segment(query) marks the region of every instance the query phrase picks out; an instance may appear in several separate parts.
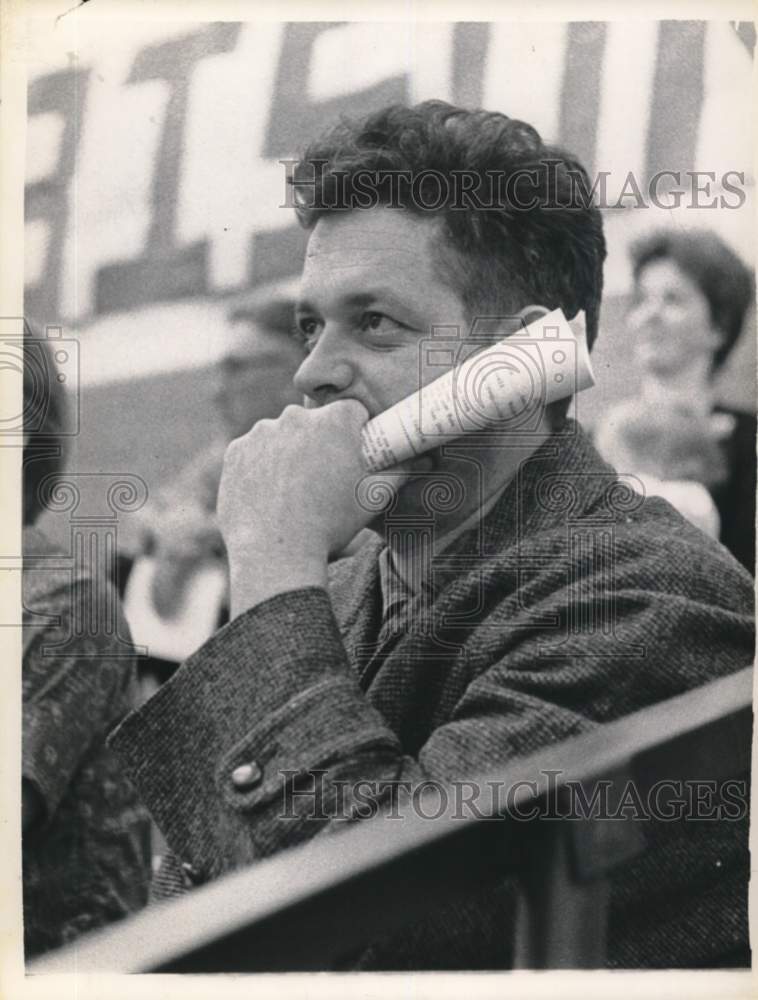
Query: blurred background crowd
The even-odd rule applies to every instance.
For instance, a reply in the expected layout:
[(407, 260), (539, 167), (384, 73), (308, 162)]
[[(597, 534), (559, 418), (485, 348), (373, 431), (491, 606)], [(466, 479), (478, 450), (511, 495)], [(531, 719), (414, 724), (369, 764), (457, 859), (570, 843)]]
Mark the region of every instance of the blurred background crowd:
[[(101, 735), (121, 709), (137, 674), (143, 699), (226, 618), (224, 546), (215, 519), (216, 495), (226, 443), (296, 399), (290, 381), (302, 353), (292, 334), (292, 312), (305, 241), (286, 202), (286, 161), (339, 114), (358, 114), (391, 103), (437, 98), (521, 117), (578, 156), (602, 185), (608, 256), (600, 337), (592, 356), (598, 385), (574, 403), (607, 460), (651, 492), (659, 492), (754, 571), (755, 345), (753, 119), (750, 94), (755, 34), (752, 25), (718, 22), (393, 24), (165, 24), (124, 22), (106, 35), (80, 20), (76, 29), (33, 22), (29, 33), (25, 311), (31, 337), (51, 341), (42, 363), (63, 376), (68, 407), (78, 419), (58, 458), (38, 449), (60, 429), (54, 405), (27, 456), (27, 496), (36, 496), (43, 478), (64, 468), (84, 495), (98, 488), (95, 474), (135, 475), (144, 485), (144, 502), (118, 513), (112, 584), (122, 601), (125, 626), (145, 655), (112, 675), (107, 699), (90, 703)], [(24, 512), (29, 556), (71, 552), (71, 513), (40, 502)], [(118, 786), (98, 807), (125, 816), (122, 847), (138, 871), (142, 816)], [(29, 830), (50, 820), (65, 790), (48, 794), (44, 768), (56, 770), (49, 754), (43, 769), (30, 765)], [(56, 726), (30, 678), (28, 695), (43, 758)], [(137, 904), (121, 897), (101, 907), (104, 921)], [(649, 197), (651, 177), (669, 171), (657, 203)], [(86, 925), (73, 916), (69, 937)], [(95, 753), (93, 771), (110, 765)], [(54, 600), (42, 585), (37, 600)]]

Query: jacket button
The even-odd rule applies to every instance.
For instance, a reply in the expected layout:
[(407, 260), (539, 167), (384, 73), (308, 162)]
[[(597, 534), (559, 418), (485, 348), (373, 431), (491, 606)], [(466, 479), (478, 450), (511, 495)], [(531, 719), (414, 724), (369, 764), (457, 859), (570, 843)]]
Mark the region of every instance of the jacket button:
[(181, 867), (184, 874), (189, 881), (194, 885), (201, 885), (204, 881), (203, 876), (195, 869), (193, 865), (187, 862), (182, 862)]
[(231, 777), (235, 788), (240, 791), (245, 791), (253, 788), (259, 784), (262, 778), (262, 771), (255, 761), (242, 765), (233, 770)]

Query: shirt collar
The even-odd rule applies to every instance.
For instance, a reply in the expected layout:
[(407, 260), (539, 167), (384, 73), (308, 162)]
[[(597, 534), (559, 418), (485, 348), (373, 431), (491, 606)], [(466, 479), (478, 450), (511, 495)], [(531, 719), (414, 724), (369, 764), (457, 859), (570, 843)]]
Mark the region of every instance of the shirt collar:
[(507, 484), (503, 484), (479, 507), (465, 520), (442, 536), (434, 539), (434, 553), (430, 551), (428, 535), (409, 536), (410, 546), (401, 552), (392, 552), (386, 544), (378, 556), (378, 563), (383, 609), (383, 617), (387, 618), (391, 611), (430, 586), (429, 571), (432, 554), (439, 555), (463, 534), (481, 522), (501, 497)]

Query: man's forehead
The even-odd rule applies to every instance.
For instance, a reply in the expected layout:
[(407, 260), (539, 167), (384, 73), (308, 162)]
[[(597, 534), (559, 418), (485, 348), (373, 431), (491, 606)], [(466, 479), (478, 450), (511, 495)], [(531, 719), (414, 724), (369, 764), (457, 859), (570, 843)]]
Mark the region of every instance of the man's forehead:
[(458, 295), (440, 275), (435, 247), (440, 242), (439, 218), (416, 215), (405, 210), (377, 208), (323, 216), (317, 223), (310, 237), (300, 288), (298, 311), (303, 312), (377, 302), (406, 311), (409, 321), (420, 322), (422, 317), (429, 321), (451, 323), (459, 322), (464, 311)]
[(319, 219), (309, 238), (306, 254), (306, 261), (325, 255), (343, 255), (357, 253), (364, 255), (391, 253), (405, 255), (428, 251), (430, 241), (435, 235), (438, 220), (415, 215), (403, 210), (384, 208), (367, 210), (356, 209), (348, 213), (326, 215)]

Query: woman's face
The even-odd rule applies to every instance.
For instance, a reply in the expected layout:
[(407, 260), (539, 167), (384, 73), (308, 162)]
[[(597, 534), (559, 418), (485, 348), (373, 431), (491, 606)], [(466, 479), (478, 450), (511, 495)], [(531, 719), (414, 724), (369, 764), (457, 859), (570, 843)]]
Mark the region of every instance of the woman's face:
[(695, 281), (670, 259), (663, 258), (646, 263), (637, 277), (626, 323), (634, 342), (635, 360), (643, 372), (651, 372), (660, 377), (670, 377), (683, 369), (688, 369), (695, 359), (710, 361), (722, 338), (721, 333), (713, 327), (708, 300)]

